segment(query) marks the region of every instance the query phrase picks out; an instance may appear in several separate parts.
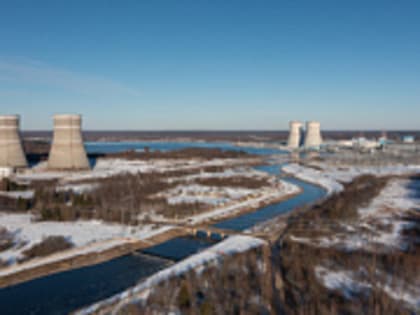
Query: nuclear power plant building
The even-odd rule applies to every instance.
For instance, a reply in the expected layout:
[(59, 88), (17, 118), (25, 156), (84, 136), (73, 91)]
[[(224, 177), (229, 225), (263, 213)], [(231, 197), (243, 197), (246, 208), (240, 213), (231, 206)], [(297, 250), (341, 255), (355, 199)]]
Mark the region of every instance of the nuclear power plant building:
[(297, 121), (291, 121), (289, 124), (289, 135), (288, 142), (287, 144), (289, 148), (294, 149), (299, 148), (300, 144), (301, 144), (302, 126), (303, 126), (301, 122)]
[(20, 117), (17, 115), (4, 115), (0, 117), (0, 167), (21, 168), (27, 167), (27, 161), (24, 152), (21, 139), (19, 127), (20, 123)]
[(306, 123), (306, 133), (305, 137), (304, 146), (306, 148), (319, 148), (322, 143), (322, 139), (320, 127), (320, 123), (316, 121), (310, 121)]
[(89, 169), (90, 167), (83, 141), (81, 129), (82, 119), (80, 115), (54, 115), (54, 131), (53, 140), (48, 161), (48, 168), (58, 170), (82, 170)]

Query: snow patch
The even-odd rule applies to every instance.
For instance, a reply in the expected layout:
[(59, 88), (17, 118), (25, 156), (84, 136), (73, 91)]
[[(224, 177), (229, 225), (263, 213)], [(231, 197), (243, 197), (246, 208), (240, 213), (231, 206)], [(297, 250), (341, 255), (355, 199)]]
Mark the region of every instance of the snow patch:
[(296, 193), (300, 192), (300, 188), (297, 186), (287, 182), (281, 181), (278, 187), (264, 189), (259, 196), (255, 196), (246, 201), (236, 202), (231, 205), (222, 206), (210, 211), (193, 216), (188, 219), (188, 224), (196, 224), (201, 223), (207, 220), (232, 214), (239, 211), (250, 208), (257, 208), (263, 202), (269, 202), (273, 200), (286, 197)]
[[(339, 290), (346, 298), (350, 299), (356, 295), (366, 293), (372, 288), (372, 284), (364, 281), (356, 280), (355, 279), (366, 274), (362, 271), (357, 272), (349, 270), (340, 270), (336, 271), (320, 266), (315, 266), (315, 274), (317, 278), (324, 286), (330, 290)], [(397, 301), (401, 301), (414, 310), (418, 310), (420, 307), (420, 289), (416, 285), (416, 287), (408, 285), (399, 279), (392, 278), (392, 285), (386, 284), (379, 280), (374, 280), (375, 288), (381, 290), (391, 298)], [(385, 277), (386, 279), (390, 277)]]
[(28, 214), (8, 214), (0, 213), (0, 226), (5, 228), (14, 235), (15, 246), (13, 248), (0, 252), (0, 259), (11, 264), (15, 263), (21, 257), (24, 251), (41, 242), (46, 238), (50, 236), (63, 236), (67, 238), (77, 247), (81, 247), (99, 242), (117, 238), (122, 238), (145, 239), (158, 232), (162, 232), (170, 227), (164, 227), (164, 230), (156, 228), (154, 225), (145, 225), (138, 227), (131, 227), (123, 225), (106, 223), (94, 220), (86, 221), (59, 222), (51, 221), (35, 221), (34, 215)]
[(34, 191), (32, 190), (26, 190), (24, 191), (10, 191), (4, 192), (6, 191), (0, 191), (0, 196), (17, 199), (21, 198), (22, 199), (32, 199), (34, 196)]
[(356, 295), (365, 292), (370, 289), (370, 285), (364, 282), (357, 281), (353, 278), (355, 278), (354, 272), (348, 271), (333, 271), (322, 266), (315, 266), (315, 274), (318, 280), (327, 288), (331, 290), (337, 290), (341, 292), (347, 299), (350, 299)]
[(302, 166), (298, 164), (288, 164), (282, 168), (283, 171), (292, 175), (301, 180), (316, 184), (326, 189), (328, 195), (339, 192), (343, 190), (343, 185), (339, 183), (336, 179), (325, 173), (315, 169)]
[(359, 209), (359, 213), (362, 218), (366, 219), (374, 217), (376, 218), (381, 217), (392, 217), (402, 213), (403, 212), (412, 209), (420, 209), (420, 199), (412, 197), (412, 190), (409, 188), (411, 181), (407, 179), (399, 179), (397, 180), (392, 180), (370, 204), (368, 207)]
[(170, 204), (185, 203), (190, 203), (199, 202), (206, 203), (214, 205), (225, 203), (231, 200), (236, 200), (244, 197), (253, 193), (258, 190), (247, 189), (243, 188), (227, 187), (205, 186), (203, 185), (194, 184), (189, 185), (180, 185), (160, 195), (165, 196)]
[(57, 192), (66, 191), (71, 191), (76, 194), (81, 194), (91, 192), (100, 186), (98, 185), (100, 184), (94, 183), (90, 184), (70, 184), (59, 186), (56, 189)]

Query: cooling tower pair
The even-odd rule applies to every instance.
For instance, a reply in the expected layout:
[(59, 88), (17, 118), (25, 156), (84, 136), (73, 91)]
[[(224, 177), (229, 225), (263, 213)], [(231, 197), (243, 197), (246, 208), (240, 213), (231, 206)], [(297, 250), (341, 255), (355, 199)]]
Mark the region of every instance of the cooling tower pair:
[[(81, 131), (81, 115), (54, 115), (54, 135), (48, 161), (48, 168), (58, 170), (81, 170), (90, 168), (83, 142)], [(0, 116), (0, 167), (22, 168), (27, 167), (27, 163), (23, 148), (19, 130), (19, 124), (20, 118), (16, 115), (11, 116)]]
[[(320, 127), (320, 123), (315, 121), (310, 121), (306, 123), (306, 132), (303, 145), (306, 148), (315, 148), (319, 147), (322, 143), (322, 139)], [(302, 131), (303, 123), (296, 121), (291, 121), (289, 124), (290, 130), (289, 132), (288, 147), (294, 149), (301, 147)]]

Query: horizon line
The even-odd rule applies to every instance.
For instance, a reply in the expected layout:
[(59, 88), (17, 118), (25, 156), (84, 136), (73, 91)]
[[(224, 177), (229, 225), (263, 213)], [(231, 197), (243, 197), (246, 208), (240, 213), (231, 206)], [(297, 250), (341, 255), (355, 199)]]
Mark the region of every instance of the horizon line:
[[(200, 132), (206, 132), (210, 133), (215, 132), (288, 132), (290, 129), (82, 129), (82, 132), (146, 132), (154, 133), (161, 132), (183, 132), (187, 133)], [(420, 129), (333, 129), (327, 128), (329, 129), (321, 129), (321, 132), (420, 132)], [(53, 132), (54, 128), (50, 129), (21, 129), (21, 132)]]

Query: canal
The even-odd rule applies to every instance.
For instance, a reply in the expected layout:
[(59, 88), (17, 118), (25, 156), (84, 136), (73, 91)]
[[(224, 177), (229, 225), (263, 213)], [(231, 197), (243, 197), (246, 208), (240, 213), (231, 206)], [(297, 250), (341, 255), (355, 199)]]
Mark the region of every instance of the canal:
[[(254, 226), (259, 223), (266, 221), (280, 215), (291, 211), (294, 209), (310, 204), (324, 197), (326, 192), (323, 188), (297, 179), (292, 177), (283, 177), (282, 180), (289, 182), (301, 188), (302, 193), (284, 201), (266, 206), (257, 210), (257, 211), (238, 216), (231, 219), (225, 220), (214, 225), (216, 227), (222, 229), (226, 229), (238, 231), (246, 230)], [(263, 166), (256, 167), (256, 169), (267, 172), (273, 175), (280, 175), (282, 165), (265, 165)]]
[[(124, 256), (97, 265), (80, 268), (40, 278), (0, 290), (0, 304), (1, 314), (40, 314), (44, 315), (65, 314), (116, 294), (136, 284), (143, 279), (167, 267), (172, 264), (208, 247), (214, 245), (214, 241), (203, 239), (187, 237), (179, 237), (170, 240), (137, 253)], [(325, 191), (320, 187), (292, 178), (282, 178), (302, 188), (302, 193), (292, 198), (231, 219), (220, 222), (214, 226), (220, 228), (241, 231), (277, 216), (320, 199), (325, 195)], [(187, 147), (188, 143), (137, 143), (87, 144), (88, 152), (115, 152), (130, 149), (140, 150), (146, 146), (161, 150), (172, 150)], [(216, 147), (227, 150), (234, 149), (264, 155), (285, 153), (278, 150), (272, 149), (238, 148), (226, 143), (199, 143), (199, 147)], [(281, 165), (264, 165), (256, 168), (271, 174), (279, 175), (281, 171)], [(190, 143), (188, 147), (197, 146), (197, 143)]]

